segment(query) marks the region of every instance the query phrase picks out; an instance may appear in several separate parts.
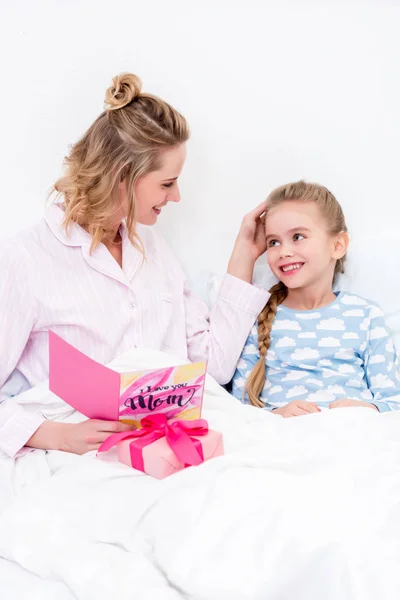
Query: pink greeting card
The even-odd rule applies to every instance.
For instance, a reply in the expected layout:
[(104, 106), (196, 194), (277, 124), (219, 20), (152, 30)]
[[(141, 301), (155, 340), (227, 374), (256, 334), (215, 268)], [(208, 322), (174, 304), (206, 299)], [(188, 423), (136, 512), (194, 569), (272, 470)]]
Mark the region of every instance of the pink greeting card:
[(134, 371), (121, 374), (91, 359), (50, 330), (49, 335), (49, 389), (74, 408), (89, 418), (108, 420), (119, 420), (139, 426), (142, 419), (152, 414), (163, 413), (167, 418), (200, 419), (206, 371), (206, 362), (202, 362), (165, 368), (142, 371)]

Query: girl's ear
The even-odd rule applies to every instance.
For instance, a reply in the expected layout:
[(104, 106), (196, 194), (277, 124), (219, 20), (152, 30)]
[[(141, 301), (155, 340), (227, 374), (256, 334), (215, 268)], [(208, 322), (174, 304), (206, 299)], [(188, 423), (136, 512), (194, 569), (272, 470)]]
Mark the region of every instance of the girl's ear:
[(340, 232), (336, 237), (334, 245), (334, 251), (331, 257), (337, 260), (342, 258), (346, 253), (348, 249), (349, 243), (349, 236), (347, 232)]

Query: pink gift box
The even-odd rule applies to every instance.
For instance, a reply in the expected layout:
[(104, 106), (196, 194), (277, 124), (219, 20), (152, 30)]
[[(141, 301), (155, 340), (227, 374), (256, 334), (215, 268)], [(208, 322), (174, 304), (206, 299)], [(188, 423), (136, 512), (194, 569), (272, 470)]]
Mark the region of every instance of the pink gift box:
[(113, 447), (117, 446), (119, 460), (124, 463), (156, 478), (161, 479), (188, 466), (198, 465), (211, 458), (223, 455), (223, 439), (221, 433), (208, 429), (208, 422), (202, 419), (194, 420), (184, 420), (178, 419), (168, 420), (164, 413), (147, 417), (142, 420), (140, 429), (113, 434), (107, 438), (99, 448), (98, 453), (106, 452)]
[[(117, 445), (118, 458), (123, 463), (134, 468), (138, 468), (147, 474), (159, 479), (164, 478), (189, 466), (180, 460), (169, 445), (165, 436), (141, 449), (138, 448), (138, 453), (141, 453), (143, 462), (143, 469), (141, 469), (139, 464), (135, 463), (135, 445), (138, 441), (130, 439), (119, 442)], [(191, 436), (193, 440), (197, 440), (201, 444), (204, 461), (220, 456), (224, 454), (223, 441), (222, 434), (213, 430), (209, 430), (205, 436)], [(134, 451), (132, 457), (131, 450)]]

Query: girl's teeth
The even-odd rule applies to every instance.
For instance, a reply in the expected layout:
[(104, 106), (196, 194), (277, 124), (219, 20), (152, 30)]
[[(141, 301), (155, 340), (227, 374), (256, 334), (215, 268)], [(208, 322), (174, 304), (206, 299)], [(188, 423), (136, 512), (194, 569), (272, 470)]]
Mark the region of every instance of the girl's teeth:
[(296, 265), (291, 265), (287, 267), (283, 267), (282, 269), (284, 272), (300, 268), (301, 265), (299, 264), (294, 264)]

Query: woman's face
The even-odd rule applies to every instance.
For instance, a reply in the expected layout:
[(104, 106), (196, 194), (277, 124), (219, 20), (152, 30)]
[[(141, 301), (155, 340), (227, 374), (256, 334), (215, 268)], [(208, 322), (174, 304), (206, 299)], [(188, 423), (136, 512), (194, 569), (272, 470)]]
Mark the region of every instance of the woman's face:
[[(139, 178), (136, 183), (135, 188), (136, 205), (135, 206), (135, 216), (137, 222), (146, 225), (152, 225), (156, 223), (157, 219), (161, 212), (162, 208), (166, 206), (168, 202), (180, 202), (180, 193), (177, 180), (182, 170), (186, 157), (186, 144), (183, 143), (178, 146), (167, 149), (162, 152), (162, 162), (159, 170), (153, 171)], [(124, 182), (121, 182), (120, 187), (122, 212), (126, 217), (127, 211), (126, 187)]]

